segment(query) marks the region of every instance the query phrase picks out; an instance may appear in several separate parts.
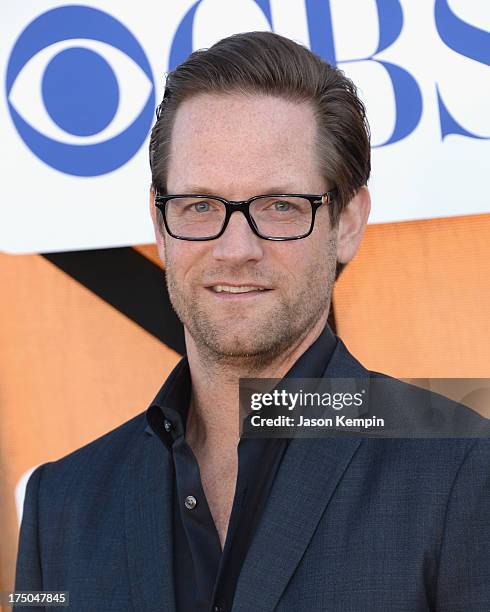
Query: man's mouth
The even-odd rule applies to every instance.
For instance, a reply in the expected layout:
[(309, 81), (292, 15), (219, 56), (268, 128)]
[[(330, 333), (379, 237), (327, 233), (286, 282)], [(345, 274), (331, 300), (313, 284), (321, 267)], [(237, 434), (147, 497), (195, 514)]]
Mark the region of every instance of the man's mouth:
[(267, 289), (263, 287), (255, 286), (243, 286), (221, 285), (214, 285), (209, 288), (216, 293), (234, 293), (232, 294), (247, 293), (261, 291), (266, 291)]

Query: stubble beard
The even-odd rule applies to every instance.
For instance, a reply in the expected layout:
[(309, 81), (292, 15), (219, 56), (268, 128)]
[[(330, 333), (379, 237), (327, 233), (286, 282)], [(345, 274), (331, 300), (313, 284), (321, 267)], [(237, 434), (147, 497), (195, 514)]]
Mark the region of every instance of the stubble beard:
[(259, 369), (274, 361), (279, 355), (293, 346), (315, 326), (328, 309), (335, 277), (336, 259), (336, 241), (331, 237), (328, 243), (328, 267), (317, 283), (312, 280), (318, 277), (318, 265), (312, 265), (305, 275), (304, 282), (291, 300), (280, 294), (272, 307), (268, 307), (260, 318), (252, 319), (243, 315), (243, 305), (229, 309), (231, 315), (226, 319), (212, 316), (208, 308), (203, 308), (194, 292), (185, 291), (179, 284), (174, 273), (174, 268), (171, 262), (167, 262), (166, 279), (170, 301), (177, 315), (192, 337), (198, 351), (202, 357), (221, 364), (246, 365), (250, 371)]

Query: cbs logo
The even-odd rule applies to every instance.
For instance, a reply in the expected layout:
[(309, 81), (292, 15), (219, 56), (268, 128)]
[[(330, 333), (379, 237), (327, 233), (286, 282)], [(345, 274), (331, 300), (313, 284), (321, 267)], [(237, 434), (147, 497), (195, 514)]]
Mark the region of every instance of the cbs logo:
[(145, 140), (152, 122), (155, 105), (154, 83), (150, 64), (142, 47), (132, 33), (120, 22), (105, 12), (87, 6), (64, 6), (43, 13), (29, 24), (19, 36), (11, 52), (6, 73), (6, 93), (11, 118), (22, 140), (36, 156), (50, 166), (64, 173), (79, 176), (97, 176), (116, 170), (134, 156)]

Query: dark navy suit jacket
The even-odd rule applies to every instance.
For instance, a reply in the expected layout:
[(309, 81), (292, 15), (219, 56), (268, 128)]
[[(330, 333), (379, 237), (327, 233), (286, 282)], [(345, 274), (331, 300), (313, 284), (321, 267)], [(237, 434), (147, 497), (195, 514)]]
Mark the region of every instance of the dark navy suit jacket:
[[(312, 611), (359, 612), (414, 612), (432, 610), (447, 612), (490, 612), (490, 439), (291, 439), (243, 566), (236, 589), (233, 612)], [(41, 466), (31, 476), (27, 489), (17, 565), (16, 590), (69, 590), (71, 611), (175, 611), (172, 540), (172, 457), (159, 439), (144, 432), (147, 424), (144, 413), (61, 460)], [(324, 375), (334, 377), (370, 377), (370, 373), (357, 363), (340, 340)]]

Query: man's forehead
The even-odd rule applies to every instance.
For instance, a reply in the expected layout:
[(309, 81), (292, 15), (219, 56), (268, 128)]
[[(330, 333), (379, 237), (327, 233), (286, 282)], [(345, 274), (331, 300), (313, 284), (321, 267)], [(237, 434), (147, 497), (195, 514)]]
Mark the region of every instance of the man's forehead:
[[(308, 166), (314, 164), (316, 127), (313, 110), (308, 104), (289, 101), (275, 96), (226, 94), (204, 94), (184, 101), (177, 111), (173, 128), (169, 165), (169, 183), (174, 175), (187, 176), (188, 182), (198, 187), (206, 187), (215, 175), (232, 174), (250, 176), (252, 184), (260, 181), (267, 184), (269, 192), (275, 187), (293, 182), (296, 174), (308, 172)], [(293, 174), (293, 180), (287, 180)]]

